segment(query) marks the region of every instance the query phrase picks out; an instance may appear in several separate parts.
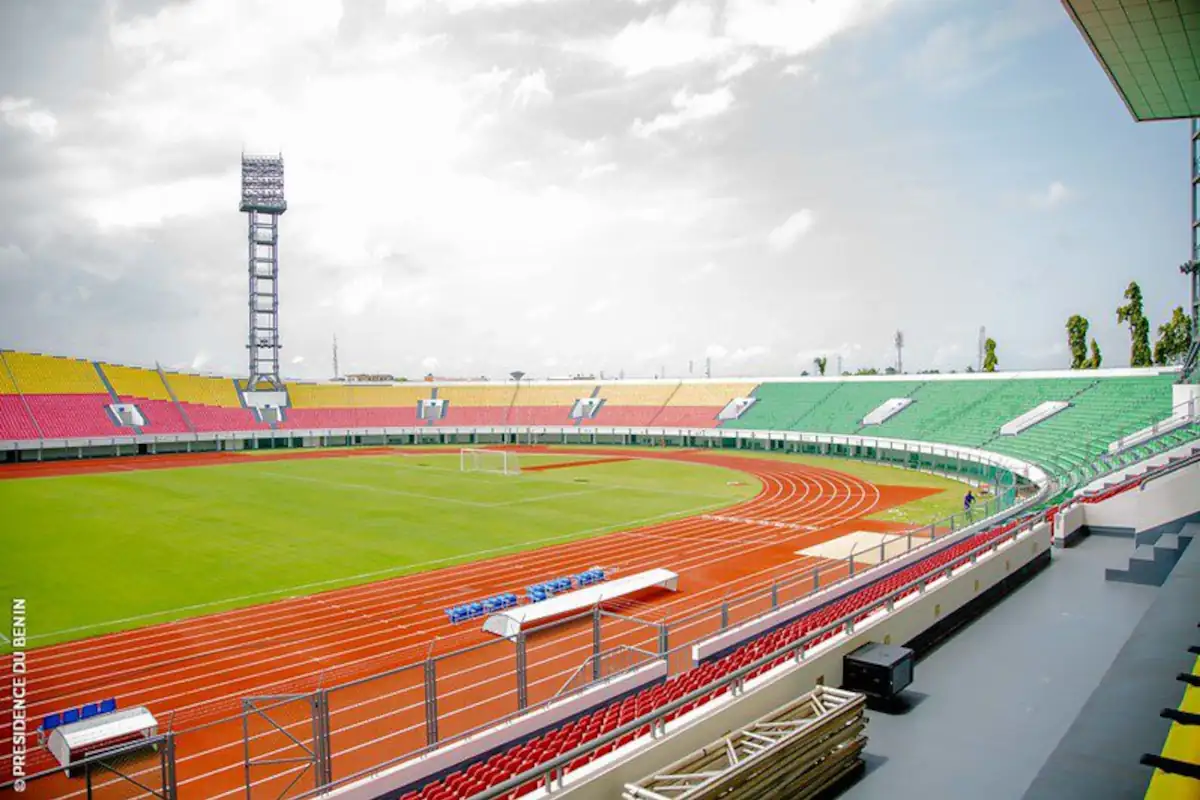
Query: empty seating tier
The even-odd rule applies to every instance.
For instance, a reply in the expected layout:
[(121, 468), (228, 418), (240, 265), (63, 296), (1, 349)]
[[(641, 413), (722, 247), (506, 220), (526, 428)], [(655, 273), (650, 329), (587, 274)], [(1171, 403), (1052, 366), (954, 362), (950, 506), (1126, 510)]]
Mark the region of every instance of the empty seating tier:
[(5, 360), (5, 354), (0, 351), (0, 440), (30, 440), (39, 438), (38, 430), (28, 412), (25, 402), (19, 394), (16, 386), (10, 376)]
[(575, 424), (570, 414), (577, 400), (591, 397), (596, 387), (593, 383), (564, 383), (559, 385), (520, 385), (516, 392), (513, 405), (509, 413), (507, 424), (519, 426), (536, 426), (540, 425), (559, 426)]
[(165, 376), (166, 382), (179, 402), (190, 405), (195, 404), (230, 409), (239, 409), (243, 408), (235, 383), (232, 378), (221, 378), (181, 373), (167, 372)]
[(350, 387), (345, 384), (328, 384), (288, 383), (287, 388), (290, 406), (294, 409), (323, 409), (332, 408), (337, 409), (353, 407), (353, 399), (351, 395)]
[(451, 407), (490, 407), (506, 409), (513, 404), (516, 391), (516, 384), (495, 386), (472, 385), (466, 386), (442, 386), (438, 388), (437, 397), (447, 401)]
[(171, 396), (158, 371), (154, 370), (117, 365), (101, 364), (101, 368), (117, 396), (142, 398), (152, 400), (171, 401)]
[(36, 394), (107, 394), (107, 389), (101, 380), (94, 362), (56, 357), (30, 353), (6, 352), (4, 356), (13, 380), (21, 392), (27, 395)]
[(737, 420), (725, 423), (725, 427), (765, 430), (807, 430), (800, 421), (842, 386), (837, 381), (821, 381), (782, 383), (766, 383), (759, 386), (755, 392), (757, 402)]

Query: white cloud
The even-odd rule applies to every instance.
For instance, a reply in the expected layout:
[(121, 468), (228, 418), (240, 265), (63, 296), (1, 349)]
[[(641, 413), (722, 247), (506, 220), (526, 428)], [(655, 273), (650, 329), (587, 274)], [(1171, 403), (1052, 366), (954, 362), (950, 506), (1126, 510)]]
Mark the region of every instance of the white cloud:
[(636, 354), (637, 361), (642, 362), (653, 361), (665, 358), (669, 356), (675, 352), (675, 346), (669, 343), (665, 343), (652, 348), (642, 350)]
[(553, 99), (553, 95), (547, 84), (546, 73), (540, 69), (522, 77), (514, 90), (513, 101), (515, 105), (526, 107), (536, 102), (547, 102)]
[(1061, 205), (1071, 199), (1074, 193), (1060, 181), (1053, 181), (1047, 188), (1030, 196), (1029, 201), (1034, 208), (1048, 210)]
[(794, 55), (815, 50), (843, 32), (862, 25), (876, 18), (892, 4), (892, 0), (727, 0), (725, 34), (736, 43), (764, 48), (784, 55)]
[(580, 174), (580, 178), (585, 180), (595, 178), (613, 172), (617, 170), (617, 165), (610, 162), (587, 167), (582, 170)]
[(708, 347), (705, 352), (705, 357), (716, 359), (723, 359), (729, 352), (727, 348), (719, 344), (715, 344)]
[(752, 345), (752, 346), (737, 348), (729, 357), (731, 361), (736, 363), (754, 360), (769, 354), (770, 348), (763, 345)]
[(629, 24), (607, 43), (583, 45), (582, 49), (598, 54), (630, 76), (640, 75), (654, 70), (710, 61), (728, 50), (728, 42), (713, 35), (715, 21), (713, 9), (709, 5), (691, 0), (685, 0), (663, 14), (655, 14), (643, 20)]
[(777, 252), (786, 251), (793, 246), (811, 230), (815, 222), (815, 216), (810, 209), (805, 208), (793, 214), (768, 234), (767, 241), (770, 248)]
[(52, 139), (58, 134), (58, 122), (56, 117), (48, 111), (36, 107), (31, 98), (0, 97), (0, 115), (5, 123), (15, 128), (26, 130), (41, 138)]
[(723, 83), (728, 82), (750, 71), (758, 62), (756, 58), (748, 54), (742, 54), (737, 60), (722, 68), (718, 75), (718, 81)]
[(680, 90), (671, 98), (674, 111), (661, 113), (649, 122), (644, 122), (639, 118), (633, 123), (632, 130), (635, 135), (645, 137), (664, 131), (676, 130), (686, 125), (717, 117), (729, 111), (734, 102), (734, 95), (728, 87), (722, 86), (709, 93), (690, 93), (686, 90)]
[(438, 358), (431, 356), (427, 356), (420, 361), (422, 368), (428, 372), (435, 370), (438, 366), (439, 362)]

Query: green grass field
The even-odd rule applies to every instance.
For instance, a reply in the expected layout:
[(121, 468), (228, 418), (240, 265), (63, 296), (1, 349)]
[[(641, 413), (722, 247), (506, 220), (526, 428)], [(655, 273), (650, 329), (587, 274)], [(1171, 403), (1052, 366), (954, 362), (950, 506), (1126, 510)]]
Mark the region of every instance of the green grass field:
[[(401, 456), (285, 460), (246, 464), (0, 481), (0, 508), (5, 509), (0, 549), (9, 556), (0, 583), (0, 594), (27, 599), (34, 646), (389, 577), (694, 514), (730, 505), (758, 494), (760, 483), (746, 474), (708, 466), (658, 461), (628, 461), (509, 476), (459, 472), (459, 455), (414, 454)], [(523, 455), (523, 466), (578, 458)]]
[[(396, 576), (719, 509), (756, 495), (761, 485), (751, 475), (718, 467), (657, 460), (625, 461), (509, 476), (459, 472), (459, 456), (409, 450), (404, 455), (317, 459), (290, 459), (216, 466), (0, 481), (0, 509), (5, 510), (0, 547), (10, 557), (0, 578), (0, 593), (27, 599), (33, 645), (42, 645)], [(880, 484), (932, 486), (943, 492), (879, 515), (891, 521), (927, 522), (931, 515), (948, 515), (960, 504), (962, 484), (905, 470), (845, 460), (746, 452), (742, 456), (780, 459), (840, 470)], [(579, 460), (581, 456), (521, 454), (522, 466)]]

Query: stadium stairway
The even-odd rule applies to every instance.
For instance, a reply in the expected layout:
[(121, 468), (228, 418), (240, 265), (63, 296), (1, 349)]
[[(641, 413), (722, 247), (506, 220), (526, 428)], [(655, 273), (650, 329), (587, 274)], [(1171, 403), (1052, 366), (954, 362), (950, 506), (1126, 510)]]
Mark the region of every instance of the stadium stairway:
[(99, 363), (98, 368), (116, 402), (137, 405), (145, 421), (139, 432), (147, 434), (167, 434), (192, 432), (192, 427), (187, 422), (179, 405), (171, 394), (159, 371), (104, 363)]
[(1192, 522), (1181, 523), (1171, 532), (1157, 532), (1150, 536), (1135, 537), (1135, 547), (1126, 568), (1106, 568), (1105, 574), (1106, 580), (1117, 582), (1156, 586), (1162, 586), (1193, 539), (1200, 535), (1200, 524)]

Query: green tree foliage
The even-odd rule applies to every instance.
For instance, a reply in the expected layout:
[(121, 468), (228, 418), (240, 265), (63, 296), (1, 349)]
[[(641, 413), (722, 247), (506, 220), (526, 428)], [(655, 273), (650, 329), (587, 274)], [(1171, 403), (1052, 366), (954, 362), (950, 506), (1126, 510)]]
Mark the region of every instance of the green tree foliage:
[(1149, 340), (1149, 322), (1144, 314), (1143, 297), (1139, 284), (1131, 281), (1124, 294), (1127, 303), (1117, 309), (1117, 321), (1122, 324), (1129, 323), (1131, 338), (1131, 347), (1130, 366), (1135, 367), (1146, 367), (1152, 365), (1152, 356)]
[(1088, 369), (1087, 333), (1090, 326), (1089, 321), (1084, 317), (1076, 314), (1071, 316), (1066, 323), (1066, 328), (1068, 336), (1068, 345), (1072, 356), (1071, 369)]
[(985, 342), (985, 349), (983, 367), (983, 372), (995, 372), (998, 365), (998, 359), (996, 353), (997, 342), (991, 338), (987, 338)]
[(1155, 365), (1167, 365), (1180, 363), (1187, 354), (1192, 344), (1191, 320), (1181, 306), (1174, 309), (1170, 321), (1158, 327), (1158, 338), (1154, 347), (1153, 358)]
[(855, 371), (852, 375), (859, 376), (869, 376), (878, 375), (879, 373), (878, 369), (874, 368), (863, 368)]
[(827, 361), (827, 357), (822, 356), (814, 359), (814, 365), (818, 370), (820, 375), (824, 376), (826, 372)]
[(1083, 368), (1092, 369), (1096, 369), (1100, 368), (1102, 361), (1102, 355), (1099, 347), (1097, 341), (1093, 338), (1090, 343), (1090, 355)]

